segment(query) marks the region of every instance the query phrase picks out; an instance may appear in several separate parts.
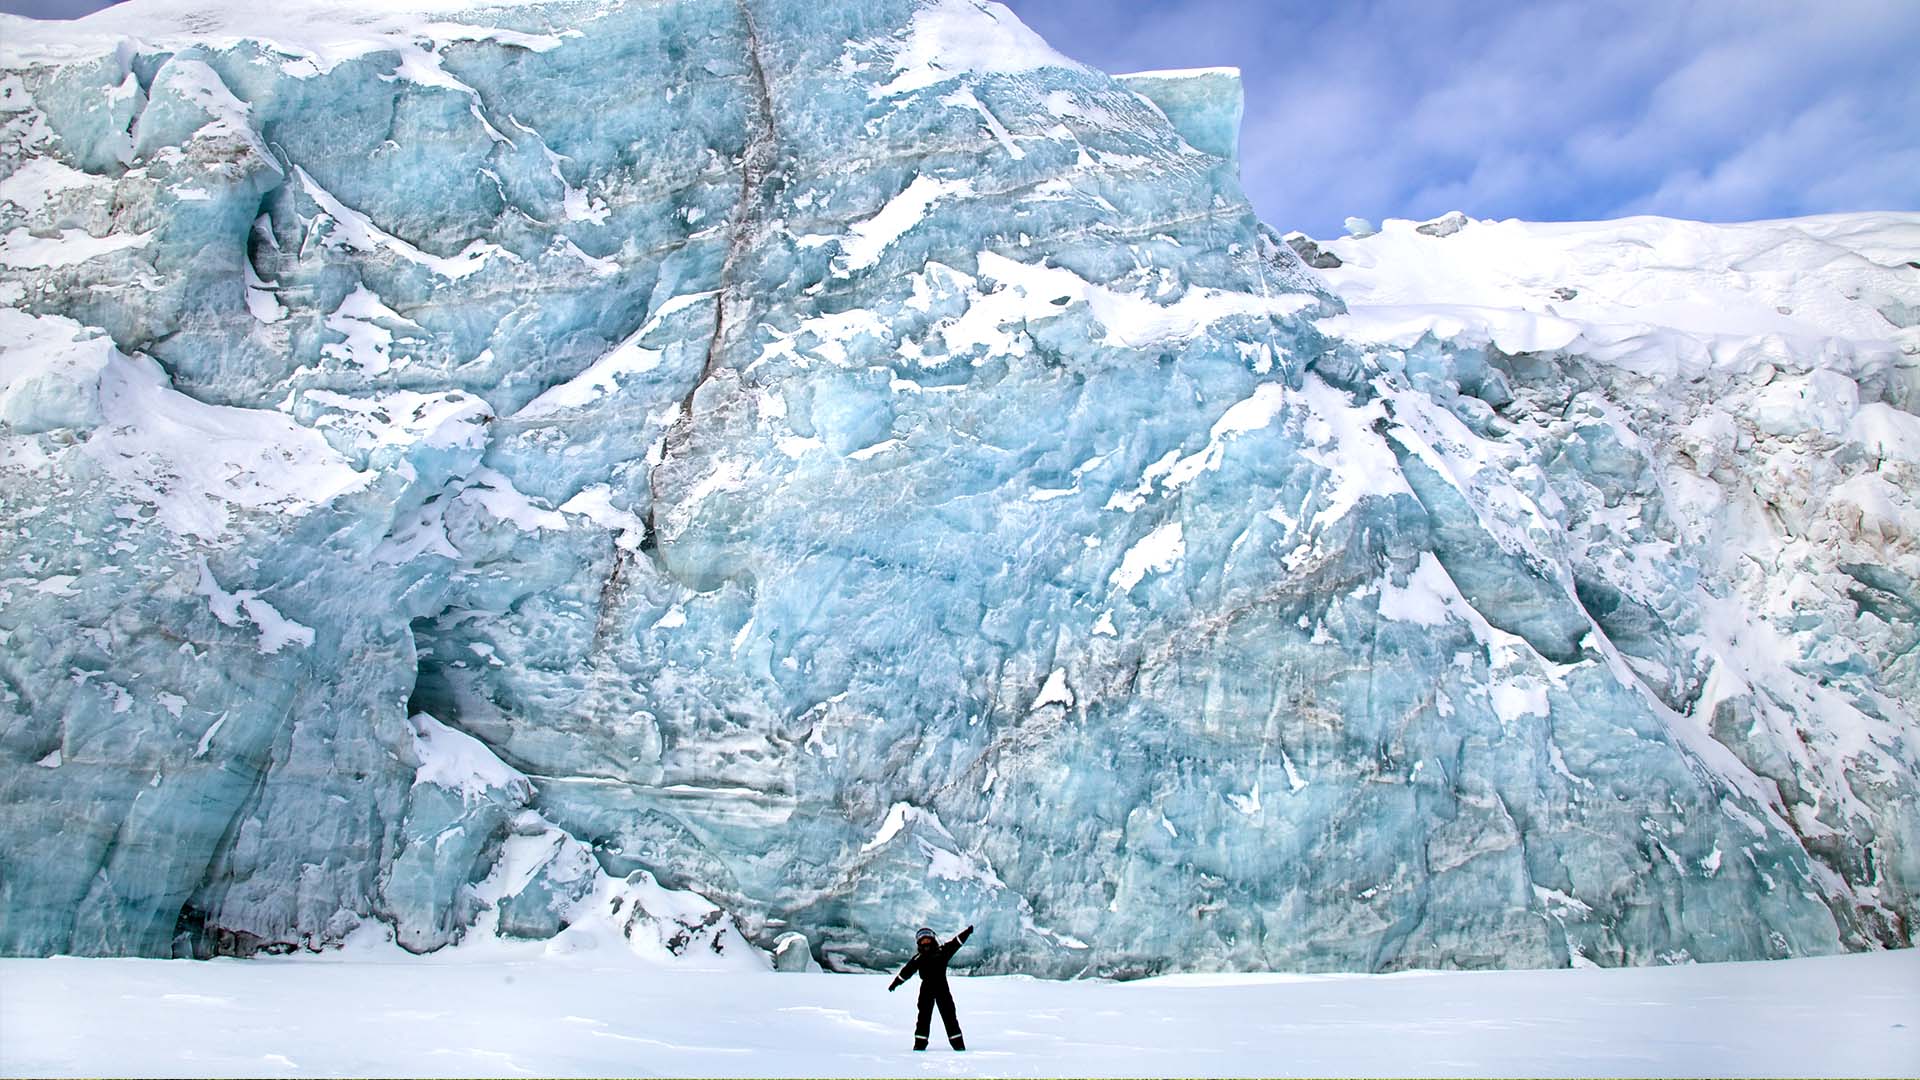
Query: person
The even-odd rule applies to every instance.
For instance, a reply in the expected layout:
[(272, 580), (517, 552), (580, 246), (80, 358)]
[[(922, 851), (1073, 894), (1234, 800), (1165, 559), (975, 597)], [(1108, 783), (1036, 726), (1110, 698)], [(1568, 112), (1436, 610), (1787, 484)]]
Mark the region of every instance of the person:
[(932, 1011), (937, 1005), (952, 1048), (958, 1052), (966, 1049), (948, 983), (948, 964), (952, 956), (970, 936), (974, 928), (971, 924), (942, 946), (931, 928), (921, 928), (916, 931), (917, 954), (907, 962), (887, 989), (892, 992), (917, 973), (921, 979), (913, 1051), (923, 1051), (927, 1049)]

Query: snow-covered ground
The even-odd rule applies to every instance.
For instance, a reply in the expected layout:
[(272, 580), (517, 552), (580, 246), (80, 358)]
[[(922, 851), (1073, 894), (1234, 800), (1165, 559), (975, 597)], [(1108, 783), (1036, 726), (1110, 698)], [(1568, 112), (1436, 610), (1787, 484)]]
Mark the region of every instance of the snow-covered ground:
[(908, 1053), (912, 988), (888, 995), (884, 976), (685, 973), (584, 958), (488, 959), (170, 961), (55, 958), (0, 961), (0, 1068), (8, 1075), (788, 1075), (1920, 1075), (1920, 953), (1909, 950), (1816, 959), (1644, 969), (1401, 974), (1386, 976), (1179, 976), (1131, 983), (1053, 982), (1011, 977), (960, 979), (955, 992), (972, 1052)]
[(1914, 325), (1915, 282), (1910, 263), (1920, 251), (1920, 215), (1889, 212), (1841, 214), (1735, 224), (1712, 224), (1646, 216), (1595, 222), (1482, 221), (1451, 214), (1424, 224), (1398, 219), (1319, 245), (1341, 261), (1317, 271), (1350, 308), (1322, 327), (1353, 338), (1412, 346), (1424, 333), (1463, 344), (1493, 343), (1508, 353), (1565, 349), (1649, 378), (1698, 379), (1714, 369), (1748, 374), (1763, 362), (1790, 373), (1821, 366), (1853, 378), (1900, 363), (1899, 355), (1920, 346), (1920, 325)]

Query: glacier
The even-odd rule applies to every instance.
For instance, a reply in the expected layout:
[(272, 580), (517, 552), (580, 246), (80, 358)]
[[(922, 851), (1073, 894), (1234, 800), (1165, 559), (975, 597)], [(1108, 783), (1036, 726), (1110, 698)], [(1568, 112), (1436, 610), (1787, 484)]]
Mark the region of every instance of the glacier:
[(1582, 225), (1398, 220), (1319, 242), (1263, 225), (1238, 186), (1239, 83), (1230, 68), (1108, 76), (1057, 53), (1001, 5), (973, 0), (728, 0), (280, 5), (274, 14), (174, 0), (135, 0), (68, 25), (0, 18), (0, 953), (196, 957), (325, 948), (376, 933), (415, 953), (494, 936), (754, 968), (864, 970), (904, 960), (914, 925), (979, 925), (978, 971), (1134, 977), (1177, 971), (1603, 966), (1773, 958), (1909, 945), (1920, 879), (1920, 551), (1919, 214), (1862, 214), (1726, 227), (1649, 219)]

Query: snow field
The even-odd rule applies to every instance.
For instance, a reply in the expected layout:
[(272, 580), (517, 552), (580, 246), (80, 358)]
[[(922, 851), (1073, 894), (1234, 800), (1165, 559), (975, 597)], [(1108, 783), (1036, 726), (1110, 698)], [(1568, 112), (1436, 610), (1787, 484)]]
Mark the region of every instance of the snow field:
[[(1865, 214), (1754, 224), (1392, 222), (1298, 262), (1244, 201), (1234, 178), (1242, 91), (1226, 71), (1112, 78), (1072, 64), (987, 0), (525, 3), (290, 0), (268, 15), (203, 0), (143, 0), (41, 33), (0, 17), (0, 163), (0, 251), (0, 629), (0, 713), (18, 720), (0, 757), (0, 953), (173, 956), (337, 943), (374, 911), (410, 949), (538, 936), (590, 965), (622, 939), (643, 952), (765, 964), (742, 937), (845, 970), (897, 964), (902, 921), (982, 927), (981, 971), (1065, 977), (1185, 969), (1291, 970), (1659, 965), (1907, 945), (1920, 914), (1920, 743), (1920, 503), (1920, 214)], [(1214, 1038), (1170, 1043), (1157, 1071), (1205, 1070)], [(494, 1036), (447, 1029), (460, 1055)]]
[(910, 987), (889, 996), (884, 977), (671, 972), (610, 957), (461, 960), (292, 959), (208, 962), (66, 958), (0, 961), (0, 1071), (6, 1075), (285, 1076), (317, 1075), (550, 1076), (1196, 1075), (1661, 1076), (1920, 1075), (1920, 955), (1910, 950), (1829, 958), (1647, 969), (1402, 974), (1382, 976), (1189, 975), (1127, 983), (1041, 981), (1019, 976), (956, 979), (955, 993), (971, 1052), (909, 1053), (914, 998)]

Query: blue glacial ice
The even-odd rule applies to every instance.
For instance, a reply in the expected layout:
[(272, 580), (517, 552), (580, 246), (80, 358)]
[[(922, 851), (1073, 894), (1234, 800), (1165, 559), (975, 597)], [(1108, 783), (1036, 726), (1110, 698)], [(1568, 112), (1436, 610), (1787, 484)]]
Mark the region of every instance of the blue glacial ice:
[[(324, 947), (372, 927), (421, 952), (482, 934), (569, 942), (605, 926), (657, 955), (848, 970), (900, 961), (916, 924), (980, 926), (979, 970), (1129, 976), (1176, 970), (1611, 965), (1774, 957), (1909, 943), (1920, 873), (1913, 706), (1920, 697), (1915, 330), (1920, 220), (1882, 215), (1755, 234), (1640, 218), (1652, 241), (1591, 226), (1575, 259), (1553, 227), (1459, 221), (1357, 228), (1310, 271), (1240, 193), (1238, 76), (1224, 69), (1109, 77), (1056, 53), (1000, 5), (969, 0), (700, 0), (381, 9), (291, 3), (275, 14), (136, 0), (71, 25), (0, 21), (0, 954), (207, 955)], [(1794, 328), (1609, 317), (1596, 299), (1647, 245), (1706, 261), (1736, 246), (1745, 283), (1808, 293)]]

